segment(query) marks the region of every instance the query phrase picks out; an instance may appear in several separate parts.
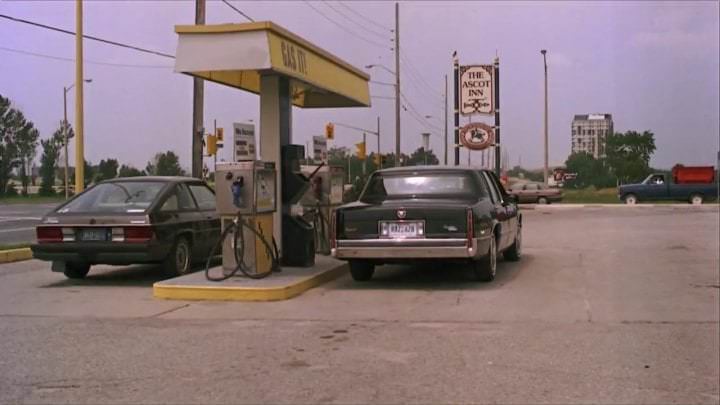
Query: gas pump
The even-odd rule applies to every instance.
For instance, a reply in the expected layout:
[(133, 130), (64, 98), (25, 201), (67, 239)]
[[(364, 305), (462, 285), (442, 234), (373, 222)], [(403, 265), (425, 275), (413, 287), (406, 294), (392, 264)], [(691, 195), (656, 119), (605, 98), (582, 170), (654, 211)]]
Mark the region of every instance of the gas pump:
[(273, 238), (273, 213), (277, 210), (276, 197), (276, 172), (274, 163), (258, 161), (243, 161), (239, 162), (223, 162), (217, 163), (215, 172), (216, 208), (221, 220), (222, 238), (209, 258), (214, 257), (218, 249), (222, 248), (222, 259), (223, 277), (212, 277), (209, 272), (210, 258), (206, 270), (206, 277), (213, 281), (221, 281), (232, 277), (239, 271), (251, 278), (262, 278), (279, 269), (278, 255)]
[(306, 192), (301, 201), (303, 206), (307, 212), (306, 218), (313, 222), (315, 230), (314, 236), (315, 242), (316, 252), (326, 255), (330, 255), (330, 246), (329, 242), (330, 228), (330, 221), (335, 209), (343, 203), (343, 192), (345, 175), (343, 166), (322, 166), (304, 165), (300, 167), (304, 175), (309, 176), (316, 172), (311, 181), (310, 189)]
[(282, 243), (283, 249), (282, 264), (290, 266), (308, 267), (314, 265), (315, 255), (315, 230), (312, 222), (307, 220), (304, 216), (304, 208), (301, 201), (312, 185), (319, 168), (306, 175), (301, 171), (300, 160), (304, 159), (304, 147), (300, 145), (284, 145), (281, 150), (282, 160), (282, 187), (283, 213), (282, 217), (283, 239)]

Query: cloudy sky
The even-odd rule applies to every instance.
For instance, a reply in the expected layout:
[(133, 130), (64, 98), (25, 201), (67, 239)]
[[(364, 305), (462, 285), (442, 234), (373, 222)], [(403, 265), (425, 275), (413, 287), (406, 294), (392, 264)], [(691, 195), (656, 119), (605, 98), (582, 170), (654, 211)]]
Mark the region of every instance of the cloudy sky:
[[(419, 113), (402, 112), (402, 148), (406, 153), (421, 146), (421, 132), (433, 132), (431, 147), (442, 157), (444, 74), (452, 80), (452, 51), (457, 50), (462, 64), (490, 63), (497, 53), (501, 64), (502, 139), (513, 165), (521, 159), (524, 167), (542, 166), (543, 90), (543, 64), (539, 49), (548, 49), (550, 114), (550, 164), (562, 164), (570, 153), (570, 124), (574, 113), (613, 113), (616, 131), (652, 130), (658, 147), (651, 165), (668, 168), (675, 164), (714, 164), (719, 146), (719, 10), (717, 1), (697, 2), (438, 2), (400, 2), (401, 88), (409, 108)], [(142, 168), (156, 151), (174, 150), (181, 156), (183, 165), (189, 167), (192, 102), (192, 78), (172, 71), (173, 60), (85, 40), (86, 77), (94, 80), (85, 86), (86, 157), (94, 162), (110, 156)], [(232, 1), (234, 5), (256, 20), (271, 20), (356, 66), (379, 63), (395, 69), (390, 30), (394, 24), (394, 2), (272, 2)], [(74, 62), (74, 43), (72, 36), (0, 19), (0, 94), (10, 98), (40, 129), (42, 138), (50, 136), (62, 118), (62, 87), (74, 82)], [(85, 34), (174, 54), (178, 40), (172, 26), (194, 22), (194, 1), (85, 1)], [(324, 123), (331, 120), (373, 129), (377, 115), (382, 118), (383, 150), (394, 149), (394, 100), (374, 97), (372, 108), (293, 110), (293, 141), (302, 144), (323, 132)], [(208, 82), (205, 101), (205, 126), (231, 127), (233, 122), (259, 119), (259, 97)], [(0, 1), (0, 13), (74, 30), (74, 1)], [(207, 1), (207, 23), (245, 22), (244, 18), (220, 1)], [(361, 134), (337, 129), (335, 145), (347, 147), (359, 141)], [(393, 96), (393, 87), (371, 84), (372, 96)], [(386, 71), (370, 71), (372, 80), (386, 82), (394, 80)], [(73, 122), (74, 92), (69, 93), (69, 120)], [(223, 150), (221, 157), (229, 158), (231, 151)], [(416, 114), (433, 116), (417, 120)]]

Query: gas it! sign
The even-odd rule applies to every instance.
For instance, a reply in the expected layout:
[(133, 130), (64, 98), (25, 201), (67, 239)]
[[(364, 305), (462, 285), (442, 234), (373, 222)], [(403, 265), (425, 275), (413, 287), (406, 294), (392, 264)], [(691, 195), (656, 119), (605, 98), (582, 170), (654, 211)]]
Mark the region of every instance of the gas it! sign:
[(493, 69), (493, 65), (469, 65), (469, 66), (459, 66), (459, 78), (460, 112), (462, 115), (483, 114), (493, 114), (495, 109), (494, 102)]

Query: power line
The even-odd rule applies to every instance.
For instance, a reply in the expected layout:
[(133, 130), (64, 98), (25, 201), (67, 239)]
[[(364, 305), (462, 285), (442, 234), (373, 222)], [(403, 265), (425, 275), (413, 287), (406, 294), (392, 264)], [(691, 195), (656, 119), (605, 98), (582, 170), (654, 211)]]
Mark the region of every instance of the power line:
[(389, 28), (378, 23), (372, 19), (358, 12), (352, 8), (348, 6), (342, 2), (338, 2), (341, 6), (358, 16), (368, 22), (384, 30), (391, 31), (389, 32), (394, 32), (393, 30)]
[(304, 2), (317, 13), (338, 27), (347, 32), (351, 34), (357, 38), (362, 40), (368, 43), (387, 50), (390, 50), (390, 46), (376, 42), (359, 35), (353, 31), (351, 31), (346, 27), (340, 24), (334, 20), (312, 5), (309, 1), (305, 0)]
[[(84, 62), (90, 64), (100, 65), (117, 67), (138, 68), (154, 68), (152, 69), (161, 68), (174, 68), (170, 65), (152, 65), (130, 64), (125, 64), (105, 62), (95, 61), (84, 59)], [(74, 58), (70, 58), (51, 55), (32, 52), (9, 48), (4, 47), (0, 46), (0, 50), (21, 54), (38, 57), (62, 61), (74, 62), (76, 60)]]
[(395, 83), (391, 83), (378, 81), (370, 80), (370, 83), (381, 85), (390, 86), (395, 86)]
[(395, 98), (396, 97), (388, 96), (371, 96), (371, 98), (383, 99), (390, 100), (394, 100)]
[(234, 6), (228, 1), (226, 0), (222, 0), (222, 2), (226, 4), (226, 5), (234, 10), (238, 13), (240, 14), (247, 19), (252, 22), (254, 22), (254, 19), (253, 19), (243, 12)]
[(419, 113), (415, 107), (409, 101), (406, 97), (404, 93), (401, 92), (401, 97), (410, 108), (412, 112), (406, 109), (406, 111), (410, 112), (412, 116), (413, 115), (412, 113), (416, 114), (418, 118), (419, 118), (426, 123), (424, 124), (439, 131), (441, 129), (440, 128), (430, 123), (423, 115)]
[(349, 21), (360, 27), (362, 29), (369, 33), (373, 34), (382, 39), (387, 40), (389, 39), (385, 33), (379, 33), (376, 31), (369, 29), (367, 25), (362, 23), (359, 23), (355, 20), (349, 17), (344, 13), (337, 9), (331, 4), (328, 2), (323, 3), (331, 9)]
[(431, 93), (433, 95), (441, 99), (443, 98), (442, 95), (435, 90), (423, 79), (421, 74), (416, 70), (413, 64), (409, 61), (407, 56), (401, 51), (401, 58), (405, 64), (409, 69), (411, 75), (425, 86)]
[[(175, 59), (175, 56), (161, 52), (138, 47), (136, 46), (125, 44), (88, 35), (83, 35), (83, 38), (121, 47), (134, 50), (145, 53), (171, 58)], [(4, 18), (9, 20), (55, 31), (75, 36), (75, 32), (39, 23), (14, 17), (3, 14), (0, 14), (0, 18)]]

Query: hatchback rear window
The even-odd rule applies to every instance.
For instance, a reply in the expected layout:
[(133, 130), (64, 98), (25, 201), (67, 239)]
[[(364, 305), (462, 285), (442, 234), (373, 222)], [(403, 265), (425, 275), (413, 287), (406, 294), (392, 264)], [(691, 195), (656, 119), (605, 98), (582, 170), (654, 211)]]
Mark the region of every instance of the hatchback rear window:
[(373, 201), (390, 199), (413, 198), (468, 198), (477, 197), (481, 191), (475, 179), (467, 173), (410, 173), (396, 174), (376, 174), (370, 179), (360, 201)]
[(82, 213), (86, 212), (95, 213), (99, 212), (118, 213), (122, 213), (145, 212), (150, 206), (167, 183), (163, 182), (142, 182), (135, 181), (131, 182), (112, 182), (99, 184), (88, 190), (67, 204), (58, 209), (57, 213)]

